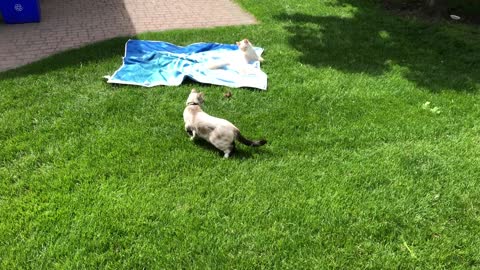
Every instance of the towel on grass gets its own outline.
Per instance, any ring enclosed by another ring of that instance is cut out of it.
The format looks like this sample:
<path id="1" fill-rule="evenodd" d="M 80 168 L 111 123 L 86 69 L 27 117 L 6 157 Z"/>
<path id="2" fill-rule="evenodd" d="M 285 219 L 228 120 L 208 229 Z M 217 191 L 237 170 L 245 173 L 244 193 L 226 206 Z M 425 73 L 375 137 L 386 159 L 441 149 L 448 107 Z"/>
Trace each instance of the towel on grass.
<path id="1" fill-rule="evenodd" d="M 151 87 L 160 85 L 179 86 L 186 76 L 201 83 L 220 85 L 236 88 L 241 87 L 248 87 L 266 90 L 267 86 L 267 75 L 260 68 L 260 62 L 256 61 L 252 63 L 221 65 L 217 68 L 210 68 L 217 63 L 234 63 L 236 55 L 241 54 L 236 44 L 205 43 L 196 43 L 184 47 L 160 41 L 128 40 L 125 47 L 125 55 L 123 59 L 123 65 L 111 76 L 106 76 L 108 83 L 137 85 Z M 263 52 L 263 48 L 253 47 L 259 56 Z"/>

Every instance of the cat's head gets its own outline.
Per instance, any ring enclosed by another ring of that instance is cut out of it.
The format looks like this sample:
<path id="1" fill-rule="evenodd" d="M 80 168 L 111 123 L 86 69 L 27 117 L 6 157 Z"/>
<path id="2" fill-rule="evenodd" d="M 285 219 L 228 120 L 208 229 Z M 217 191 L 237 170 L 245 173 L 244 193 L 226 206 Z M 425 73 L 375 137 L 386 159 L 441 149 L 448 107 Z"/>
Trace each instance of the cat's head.
<path id="1" fill-rule="evenodd" d="M 247 48 L 252 46 L 251 42 L 247 39 L 244 39 L 238 42 L 236 42 L 236 43 L 240 50 L 244 51 L 248 49 Z"/>
<path id="2" fill-rule="evenodd" d="M 192 104 L 196 104 L 200 105 L 203 104 L 204 100 L 204 93 L 202 92 L 197 92 L 197 90 L 196 89 L 192 89 L 191 92 L 188 97 L 186 103 L 188 105 Z"/>

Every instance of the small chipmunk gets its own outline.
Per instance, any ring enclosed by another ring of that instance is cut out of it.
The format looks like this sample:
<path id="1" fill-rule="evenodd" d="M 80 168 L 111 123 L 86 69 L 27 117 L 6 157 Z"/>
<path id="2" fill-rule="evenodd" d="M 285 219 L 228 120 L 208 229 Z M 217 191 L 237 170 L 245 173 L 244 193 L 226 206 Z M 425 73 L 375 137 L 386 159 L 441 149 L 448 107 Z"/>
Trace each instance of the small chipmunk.
<path id="1" fill-rule="evenodd" d="M 224 93 L 224 97 L 227 98 L 227 99 L 232 97 L 232 95 L 231 91 L 226 91 L 228 92 Z"/>

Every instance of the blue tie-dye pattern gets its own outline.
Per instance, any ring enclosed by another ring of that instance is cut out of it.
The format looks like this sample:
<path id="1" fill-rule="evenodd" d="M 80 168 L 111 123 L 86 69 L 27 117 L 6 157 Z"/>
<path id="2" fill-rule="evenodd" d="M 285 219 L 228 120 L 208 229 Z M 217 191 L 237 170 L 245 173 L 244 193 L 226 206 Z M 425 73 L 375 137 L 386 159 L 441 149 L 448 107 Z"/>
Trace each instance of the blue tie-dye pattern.
<path id="1" fill-rule="evenodd" d="M 233 44 L 205 43 L 196 43 L 183 47 L 174 45 L 170 43 L 157 41 L 129 40 L 126 45 L 125 55 L 123 59 L 123 64 L 108 80 L 109 83 L 127 84 L 139 85 L 149 87 L 160 85 L 177 86 L 181 84 L 186 76 L 194 80 L 203 83 L 227 86 L 230 87 L 248 87 L 266 90 L 267 86 L 267 75 L 260 69 L 259 61 L 249 64 L 248 72 L 243 72 L 234 65 L 230 65 L 217 69 L 212 70 L 207 68 L 207 63 L 212 62 L 227 61 L 231 60 L 232 52 L 238 50 L 238 46 Z M 254 47 L 259 55 L 263 52 L 262 48 Z"/>

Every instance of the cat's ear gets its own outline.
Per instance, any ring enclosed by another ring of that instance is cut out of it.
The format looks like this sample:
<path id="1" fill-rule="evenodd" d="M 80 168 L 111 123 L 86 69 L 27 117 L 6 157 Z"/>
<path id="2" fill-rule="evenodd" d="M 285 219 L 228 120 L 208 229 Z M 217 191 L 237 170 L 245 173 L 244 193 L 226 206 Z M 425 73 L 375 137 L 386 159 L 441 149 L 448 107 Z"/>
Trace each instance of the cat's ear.
<path id="1" fill-rule="evenodd" d="M 238 46 L 242 45 L 241 44 L 241 43 L 237 41 L 236 44 Z"/>
<path id="2" fill-rule="evenodd" d="M 196 89 L 194 87 L 191 91 L 191 93 L 197 93 Z"/>
<path id="3" fill-rule="evenodd" d="M 204 102 L 204 94 L 205 93 L 201 92 L 197 94 L 197 99 L 200 104 Z"/>

